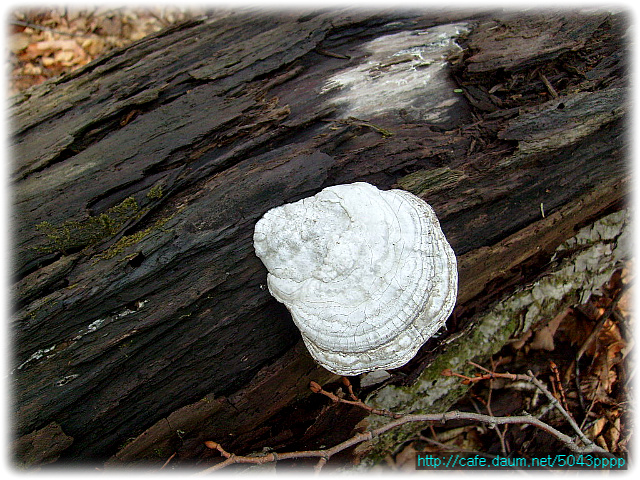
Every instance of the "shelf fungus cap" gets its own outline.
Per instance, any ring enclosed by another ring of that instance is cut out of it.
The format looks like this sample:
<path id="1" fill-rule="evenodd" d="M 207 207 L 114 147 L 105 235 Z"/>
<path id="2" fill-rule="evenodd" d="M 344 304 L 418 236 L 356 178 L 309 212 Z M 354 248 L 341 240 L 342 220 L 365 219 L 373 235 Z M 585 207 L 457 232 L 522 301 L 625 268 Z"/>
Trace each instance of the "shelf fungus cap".
<path id="1" fill-rule="evenodd" d="M 433 210 L 426 202 L 404 190 L 382 191 L 367 183 L 360 182 L 326 188 L 314 196 L 269 210 L 255 225 L 254 249 L 268 270 L 267 282 L 270 293 L 288 308 L 310 353 L 323 367 L 338 375 L 356 375 L 363 372 L 400 367 L 409 361 L 423 344 L 444 325 L 456 302 L 457 288 L 457 268 L 455 256 L 443 233 Z"/>

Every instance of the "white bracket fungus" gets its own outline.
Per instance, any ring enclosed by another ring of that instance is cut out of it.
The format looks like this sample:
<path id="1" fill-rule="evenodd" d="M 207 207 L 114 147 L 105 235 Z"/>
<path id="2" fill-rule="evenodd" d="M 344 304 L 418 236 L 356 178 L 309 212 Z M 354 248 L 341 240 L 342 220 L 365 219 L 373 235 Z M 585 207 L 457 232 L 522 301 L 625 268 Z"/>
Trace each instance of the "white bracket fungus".
<path id="1" fill-rule="evenodd" d="M 255 251 L 268 270 L 267 282 L 270 293 L 289 309 L 310 353 L 322 366 L 339 375 L 356 375 L 363 372 L 400 367 L 409 361 L 423 344 L 444 325 L 455 304 L 457 292 L 457 269 L 455 256 L 443 233 L 433 210 L 426 202 L 404 190 L 382 191 L 365 182 L 327 187 L 314 196 L 269 210 L 256 224 L 254 236 Z"/>

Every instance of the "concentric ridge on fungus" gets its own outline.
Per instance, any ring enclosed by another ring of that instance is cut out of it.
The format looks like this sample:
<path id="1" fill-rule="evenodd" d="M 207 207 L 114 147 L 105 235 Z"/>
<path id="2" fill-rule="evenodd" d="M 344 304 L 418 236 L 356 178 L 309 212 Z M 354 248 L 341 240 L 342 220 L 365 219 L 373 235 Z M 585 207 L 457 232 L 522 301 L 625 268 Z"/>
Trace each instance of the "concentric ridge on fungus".
<path id="1" fill-rule="evenodd" d="M 255 251 L 268 269 L 267 282 L 270 293 L 288 308 L 312 356 L 325 368 L 339 375 L 354 375 L 371 370 L 397 368 L 408 362 L 425 342 L 443 326 L 455 304 L 457 292 L 457 273 L 456 258 L 441 229 L 434 212 L 426 202 L 404 190 L 382 191 L 365 182 L 327 187 L 314 196 L 269 210 L 256 224 L 254 236 Z"/>

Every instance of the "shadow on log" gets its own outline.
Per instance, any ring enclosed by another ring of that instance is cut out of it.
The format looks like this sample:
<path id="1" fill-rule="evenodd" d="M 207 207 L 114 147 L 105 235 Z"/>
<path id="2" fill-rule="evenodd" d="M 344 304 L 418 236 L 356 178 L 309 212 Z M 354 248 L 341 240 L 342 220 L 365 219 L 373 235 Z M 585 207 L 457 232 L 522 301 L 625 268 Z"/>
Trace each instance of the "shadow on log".
<path id="1" fill-rule="evenodd" d="M 328 382 L 334 375 L 313 364 L 288 313 L 266 290 L 266 271 L 252 249 L 253 224 L 269 209 L 310 195 L 329 185 L 365 180 L 383 189 L 404 187 L 431 203 L 460 261 L 459 301 L 442 340 L 473 320 L 474 314 L 543 271 L 554 249 L 580 227 L 624 206 L 628 178 L 625 151 L 627 73 L 624 14 L 549 12 L 540 15 L 493 12 L 368 12 L 344 10 L 293 13 L 219 12 L 149 37 L 12 99 L 13 215 L 13 347 L 14 436 L 24 441 L 53 425 L 64 444 L 54 452 L 58 462 L 87 462 L 129 465 L 140 460 L 162 462 L 177 451 L 176 462 L 202 460 L 214 454 L 202 445 L 209 438 L 238 453 L 268 448 L 301 449 L 347 438 L 361 417 L 351 412 L 326 412 L 320 399 L 309 398 L 308 381 Z M 392 373 L 391 382 L 411 383 L 437 354 L 439 340 L 431 340 L 410 364 Z M 47 455 L 17 447 L 18 463 Z M 500 241 L 520 235 L 520 241 L 509 244 Z"/>

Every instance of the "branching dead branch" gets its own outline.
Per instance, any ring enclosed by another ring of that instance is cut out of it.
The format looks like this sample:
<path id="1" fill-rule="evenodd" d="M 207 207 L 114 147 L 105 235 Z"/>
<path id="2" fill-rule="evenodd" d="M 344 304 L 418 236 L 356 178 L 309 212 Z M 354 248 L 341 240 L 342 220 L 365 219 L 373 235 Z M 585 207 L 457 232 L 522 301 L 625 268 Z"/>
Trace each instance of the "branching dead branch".
<path id="1" fill-rule="evenodd" d="M 364 403 L 354 395 L 352 387 L 349 381 L 346 377 L 343 377 L 343 384 L 347 387 L 351 397 L 354 400 L 347 400 L 339 397 L 332 393 L 325 390 L 316 382 L 310 382 L 310 388 L 313 392 L 322 394 L 326 396 L 336 403 L 342 403 L 357 406 L 373 414 L 395 418 L 400 418 L 404 415 L 384 410 L 376 409 Z"/>
<path id="2" fill-rule="evenodd" d="M 446 370 L 443 373 L 443 375 L 450 376 L 456 376 L 463 379 L 463 383 L 468 384 L 479 381 L 488 380 L 496 378 L 500 378 L 509 379 L 515 381 L 525 381 L 534 384 L 548 399 L 553 406 L 560 412 L 583 443 L 586 448 L 597 447 L 586 436 L 581 430 L 573 418 L 561 404 L 557 398 L 548 390 L 546 386 L 535 377 L 531 371 L 528 371 L 526 375 L 522 374 L 501 373 L 493 372 L 473 362 L 468 362 L 472 365 L 486 372 L 484 375 L 479 375 L 475 377 L 470 377 Z M 601 453 L 606 451 L 601 448 L 602 452 L 599 450 L 593 450 Z"/>
<path id="3" fill-rule="evenodd" d="M 233 464 L 262 464 L 292 459 L 318 458 L 314 470 L 317 474 L 332 456 L 346 449 L 372 439 L 402 425 L 419 422 L 430 423 L 444 423 L 455 420 L 463 420 L 486 424 L 493 428 L 502 425 L 518 424 L 523 425 L 531 425 L 544 431 L 556 438 L 572 451 L 579 454 L 594 453 L 611 456 L 609 452 L 591 442 L 580 430 L 575 422 L 549 390 L 529 371 L 527 375 L 493 372 L 476 364 L 472 364 L 487 373 L 474 377 L 470 377 L 449 371 L 442 372 L 444 375 L 461 377 L 464 383 L 469 383 L 498 378 L 527 381 L 533 383 L 565 417 L 582 442 L 582 447 L 569 436 L 528 413 L 522 415 L 502 417 L 470 412 L 453 411 L 433 414 L 401 414 L 374 408 L 361 401 L 354 393 L 351 385 L 347 378 L 343 378 L 343 383 L 347 389 L 351 399 L 342 398 L 325 390 L 316 382 L 310 382 L 310 389 L 329 398 L 335 403 L 340 403 L 356 406 L 373 414 L 393 418 L 389 422 L 377 428 L 356 434 L 347 440 L 327 449 L 297 451 L 281 453 L 272 452 L 265 454 L 236 455 L 228 452 L 218 443 L 213 441 L 204 442 L 206 446 L 219 452 L 226 459 L 198 473 L 204 474 L 219 470 Z"/>

